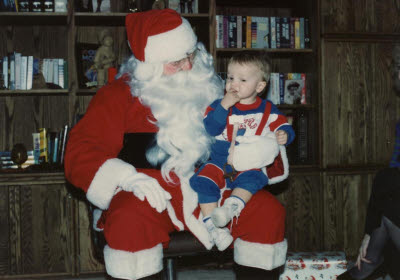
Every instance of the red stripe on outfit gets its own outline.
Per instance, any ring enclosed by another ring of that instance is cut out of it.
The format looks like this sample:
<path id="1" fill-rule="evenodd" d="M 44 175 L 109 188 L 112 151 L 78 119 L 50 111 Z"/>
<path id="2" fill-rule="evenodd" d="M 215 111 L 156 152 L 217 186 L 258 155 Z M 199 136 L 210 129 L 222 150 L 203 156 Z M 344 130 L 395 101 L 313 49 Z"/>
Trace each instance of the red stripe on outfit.
<path id="1" fill-rule="evenodd" d="M 214 182 L 219 188 L 224 188 L 225 186 L 225 179 L 223 178 L 224 172 L 217 166 L 211 163 L 207 163 L 204 168 L 199 172 L 198 176 L 207 178 Z"/>

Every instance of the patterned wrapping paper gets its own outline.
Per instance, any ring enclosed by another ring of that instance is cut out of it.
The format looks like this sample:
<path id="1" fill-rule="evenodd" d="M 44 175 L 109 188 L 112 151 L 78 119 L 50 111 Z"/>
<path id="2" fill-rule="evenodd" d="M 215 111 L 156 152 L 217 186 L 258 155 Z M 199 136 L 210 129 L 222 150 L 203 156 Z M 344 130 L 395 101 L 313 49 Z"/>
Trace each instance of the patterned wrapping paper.
<path id="1" fill-rule="evenodd" d="M 294 253 L 288 252 L 284 270 L 284 271 L 280 276 L 280 280 L 336 280 L 337 276 L 344 273 L 347 269 L 347 261 L 344 252 L 298 252 Z"/>

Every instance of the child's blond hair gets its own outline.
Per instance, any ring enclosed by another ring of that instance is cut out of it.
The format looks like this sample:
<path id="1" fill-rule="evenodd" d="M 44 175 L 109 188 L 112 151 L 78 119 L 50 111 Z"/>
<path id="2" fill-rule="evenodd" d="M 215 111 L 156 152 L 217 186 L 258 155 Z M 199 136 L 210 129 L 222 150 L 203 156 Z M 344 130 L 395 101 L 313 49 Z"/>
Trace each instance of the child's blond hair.
<path id="1" fill-rule="evenodd" d="M 242 64 L 253 64 L 257 66 L 260 70 L 262 72 L 262 76 L 265 82 L 268 84 L 270 78 L 271 68 L 271 64 L 270 59 L 265 52 L 249 51 L 241 51 L 239 52 L 234 54 L 229 60 L 228 64 L 235 63 Z M 265 89 L 260 93 L 260 94 L 264 92 Z"/>

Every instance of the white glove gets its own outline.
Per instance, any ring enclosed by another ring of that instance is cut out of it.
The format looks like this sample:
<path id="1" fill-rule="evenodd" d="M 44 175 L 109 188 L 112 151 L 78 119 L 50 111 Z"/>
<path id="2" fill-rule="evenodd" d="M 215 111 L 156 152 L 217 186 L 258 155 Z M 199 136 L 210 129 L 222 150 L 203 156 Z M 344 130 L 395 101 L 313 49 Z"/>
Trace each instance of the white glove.
<path id="1" fill-rule="evenodd" d="M 361 270 L 361 262 L 371 263 L 371 261 L 365 258 L 367 253 L 367 251 L 369 244 L 370 239 L 370 235 L 366 234 L 365 234 L 361 245 L 359 250 L 359 254 L 357 258 L 356 264 L 359 270 Z"/>
<path id="2" fill-rule="evenodd" d="M 256 168 L 262 168 L 272 163 L 276 157 L 279 153 L 279 146 L 277 142 L 276 137 L 273 133 L 269 133 L 265 136 L 237 136 L 236 141 L 240 143 L 235 146 L 233 156 L 233 164 L 234 168 L 238 171 L 243 171 Z"/>
<path id="3" fill-rule="evenodd" d="M 125 191 L 129 191 L 131 192 L 142 201 L 146 198 L 149 204 L 154 208 L 160 213 L 165 210 L 167 205 L 167 201 L 171 199 L 171 195 L 161 187 L 157 180 L 143 173 L 135 173 L 122 180 L 120 187 Z"/>

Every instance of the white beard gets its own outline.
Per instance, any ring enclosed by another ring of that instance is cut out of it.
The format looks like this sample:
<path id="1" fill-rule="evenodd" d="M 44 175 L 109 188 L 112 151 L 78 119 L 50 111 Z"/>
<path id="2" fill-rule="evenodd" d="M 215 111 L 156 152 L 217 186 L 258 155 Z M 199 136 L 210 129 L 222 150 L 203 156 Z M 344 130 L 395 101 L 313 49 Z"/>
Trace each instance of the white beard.
<path id="1" fill-rule="evenodd" d="M 151 164 L 155 165 L 162 162 L 161 172 L 165 180 L 171 181 L 170 172 L 174 172 L 179 176 L 186 176 L 193 171 L 196 163 L 203 162 L 209 158 L 210 146 L 213 140 L 205 130 L 203 122 L 204 114 L 208 105 L 218 98 L 222 98 L 223 88 L 221 81 L 215 74 L 213 66 L 212 58 L 200 45 L 192 70 L 188 71 L 182 71 L 170 76 L 157 76 L 148 81 L 140 81 L 133 79 L 130 83 L 133 96 L 138 96 L 143 104 L 149 106 L 155 118 L 159 130 L 156 137 L 157 145 L 146 152 L 147 158 Z"/>

